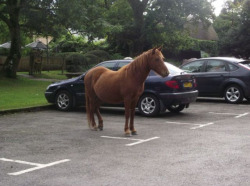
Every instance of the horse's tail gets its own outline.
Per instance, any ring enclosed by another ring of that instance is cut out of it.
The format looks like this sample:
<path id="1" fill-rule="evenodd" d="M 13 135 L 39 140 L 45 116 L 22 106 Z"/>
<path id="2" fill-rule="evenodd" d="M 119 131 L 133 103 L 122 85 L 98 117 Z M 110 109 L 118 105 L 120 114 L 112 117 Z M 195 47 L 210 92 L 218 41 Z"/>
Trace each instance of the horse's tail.
<path id="1" fill-rule="evenodd" d="M 91 120 L 90 111 L 91 113 L 90 104 L 89 96 L 86 89 L 85 91 L 85 95 L 86 107 L 86 111 L 88 123 L 89 128 L 91 128 Z"/>

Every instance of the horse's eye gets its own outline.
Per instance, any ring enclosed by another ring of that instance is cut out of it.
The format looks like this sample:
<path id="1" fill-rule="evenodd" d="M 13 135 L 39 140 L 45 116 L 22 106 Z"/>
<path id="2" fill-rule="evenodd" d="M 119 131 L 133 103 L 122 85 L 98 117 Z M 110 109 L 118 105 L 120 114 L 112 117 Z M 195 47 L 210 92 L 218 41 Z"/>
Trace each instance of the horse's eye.
<path id="1" fill-rule="evenodd" d="M 158 58 L 156 58 L 155 61 L 158 62 L 161 60 Z"/>

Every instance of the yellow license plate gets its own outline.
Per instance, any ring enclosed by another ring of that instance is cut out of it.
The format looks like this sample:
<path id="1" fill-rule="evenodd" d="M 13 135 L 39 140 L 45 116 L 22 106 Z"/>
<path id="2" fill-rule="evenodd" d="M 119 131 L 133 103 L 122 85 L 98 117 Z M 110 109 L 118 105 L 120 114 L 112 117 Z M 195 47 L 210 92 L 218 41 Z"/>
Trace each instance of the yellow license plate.
<path id="1" fill-rule="evenodd" d="M 185 88 L 191 88 L 192 87 L 192 83 L 190 82 L 185 82 L 184 85 Z"/>

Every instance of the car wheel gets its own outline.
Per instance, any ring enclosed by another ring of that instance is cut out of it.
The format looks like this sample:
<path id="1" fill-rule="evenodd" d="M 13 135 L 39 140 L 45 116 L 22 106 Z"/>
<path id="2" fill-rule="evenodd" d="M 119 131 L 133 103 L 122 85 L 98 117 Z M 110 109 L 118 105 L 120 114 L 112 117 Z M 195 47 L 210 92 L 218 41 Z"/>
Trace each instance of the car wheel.
<path id="1" fill-rule="evenodd" d="M 243 94 L 242 90 L 239 86 L 235 85 L 232 85 L 228 86 L 225 90 L 224 94 L 225 100 L 229 103 L 238 103 L 242 102 L 243 98 Z"/>
<path id="2" fill-rule="evenodd" d="M 155 115 L 159 114 L 160 108 L 160 104 L 158 98 L 151 94 L 146 94 L 148 95 L 143 95 L 140 99 L 138 103 L 138 108 L 140 113 L 145 116 L 157 116 Z"/>
<path id="3" fill-rule="evenodd" d="M 57 94 L 56 99 L 56 105 L 59 110 L 63 111 L 67 111 L 71 109 L 72 109 L 73 103 L 73 99 L 72 97 L 68 91 L 61 91 Z"/>
<path id="4" fill-rule="evenodd" d="M 179 104 L 175 105 L 171 105 L 166 108 L 171 112 L 176 113 L 177 113 L 181 112 L 185 107 L 187 105 L 182 104 Z"/>

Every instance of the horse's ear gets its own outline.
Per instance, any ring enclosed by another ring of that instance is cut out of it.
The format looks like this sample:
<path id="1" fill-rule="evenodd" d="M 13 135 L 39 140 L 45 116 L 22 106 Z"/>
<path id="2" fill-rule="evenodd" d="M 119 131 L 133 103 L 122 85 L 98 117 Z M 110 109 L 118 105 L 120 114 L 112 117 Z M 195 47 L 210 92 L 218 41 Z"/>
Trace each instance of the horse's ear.
<path id="1" fill-rule="evenodd" d="M 158 48 L 156 46 L 154 49 L 153 47 L 152 54 L 154 55 L 155 54 L 155 50 Z"/>
<path id="2" fill-rule="evenodd" d="M 162 50 L 162 46 L 161 45 L 158 49 L 160 52 Z"/>

